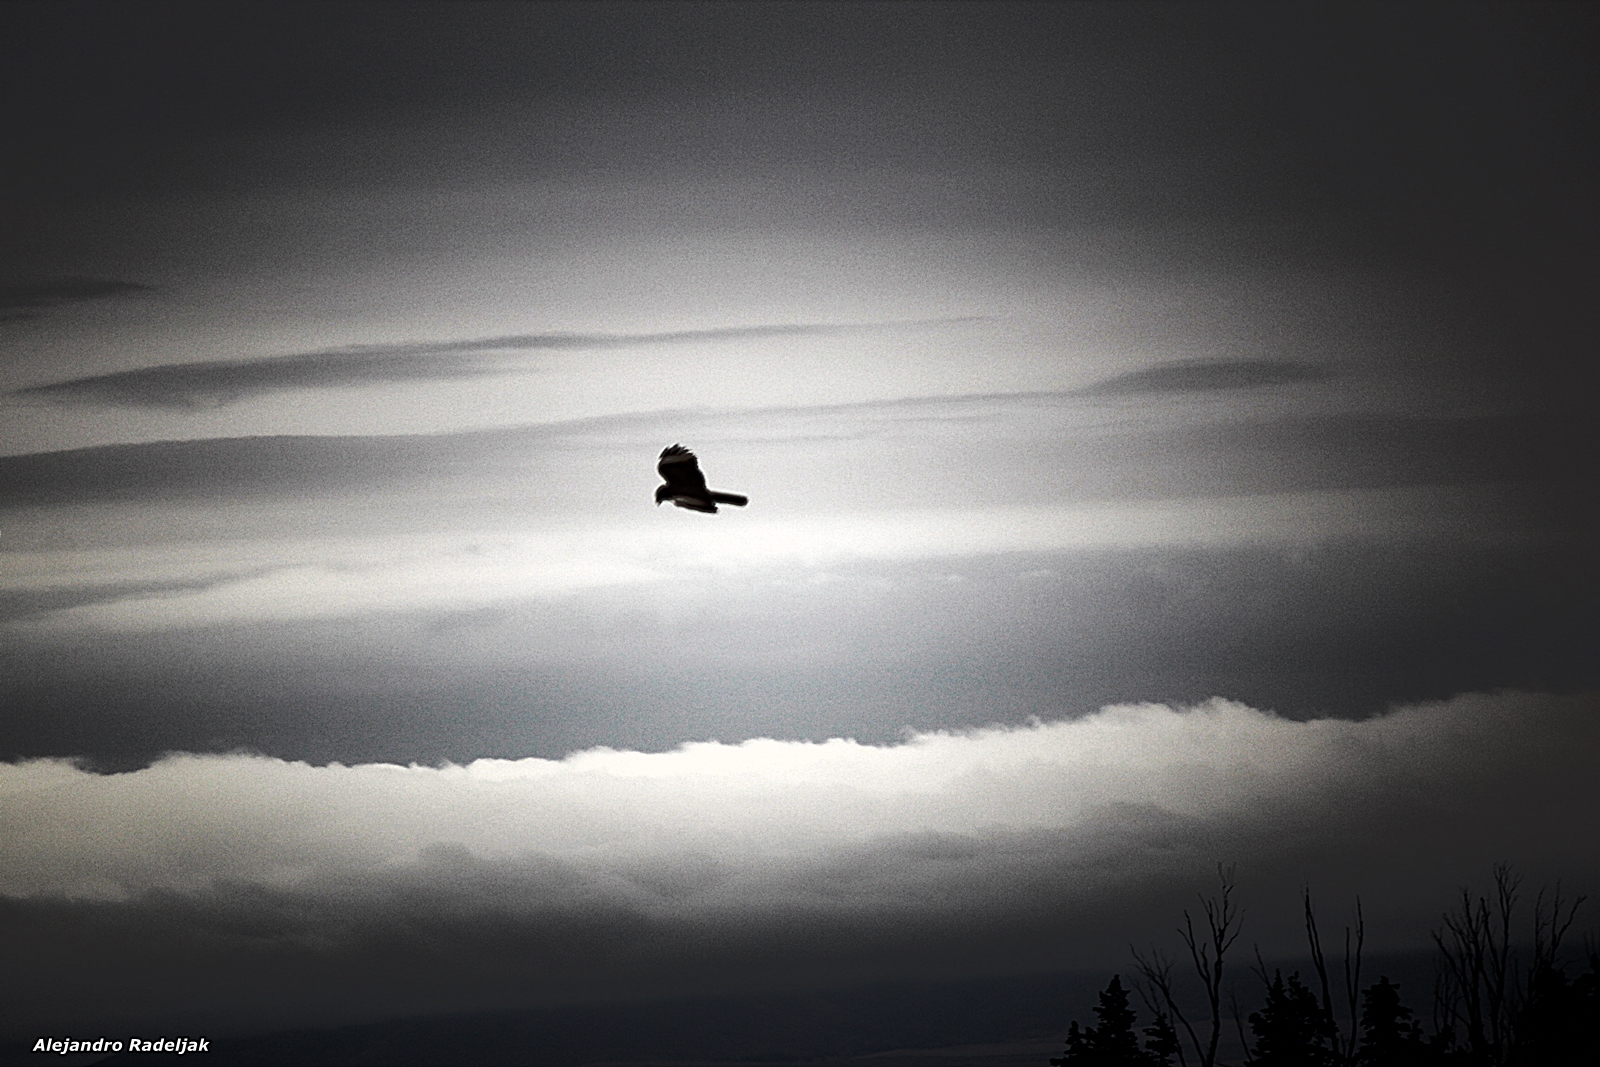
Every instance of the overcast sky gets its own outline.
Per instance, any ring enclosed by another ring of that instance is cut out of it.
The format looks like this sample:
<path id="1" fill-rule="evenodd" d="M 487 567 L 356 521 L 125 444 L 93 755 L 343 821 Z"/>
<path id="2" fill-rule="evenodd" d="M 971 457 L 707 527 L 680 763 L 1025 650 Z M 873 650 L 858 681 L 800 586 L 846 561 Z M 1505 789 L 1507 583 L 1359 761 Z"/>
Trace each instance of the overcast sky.
<path id="1" fill-rule="evenodd" d="M 896 976 L 1123 966 L 1126 942 L 1167 926 L 1221 860 L 1258 891 L 1262 944 L 1290 944 L 1269 903 L 1306 882 L 1367 899 L 1377 944 L 1418 947 L 1449 891 L 1500 861 L 1595 886 L 1596 697 L 1592 356 L 1595 331 L 1595 15 L 1584 5 L 57 5 L 0 9 L 0 632 L 0 909 L 28 964 L 9 967 L 5 1033 L 144 1023 L 235 1031 L 465 1009 Z M 711 516 L 652 505 L 657 453 L 676 441 L 695 449 L 712 485 L 751 498 Z M 97 986 L 58 965 L 89 930 L 106 950 Z"/>

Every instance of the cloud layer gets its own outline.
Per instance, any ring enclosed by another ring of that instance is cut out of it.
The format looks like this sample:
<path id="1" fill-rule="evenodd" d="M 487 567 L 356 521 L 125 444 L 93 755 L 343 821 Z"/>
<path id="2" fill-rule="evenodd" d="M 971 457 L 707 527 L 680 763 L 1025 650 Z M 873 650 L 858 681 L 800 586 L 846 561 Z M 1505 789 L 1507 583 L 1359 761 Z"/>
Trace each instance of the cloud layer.
<path id="1" fill-rule="evenodd" d="M 1128 940 L 1158 935 L 1215 861 L 1241 857 L 1245 883 L 1288 893 L 1302 879 L 1329 893 L 1364 893 L 1378 942 L 1416 943 L 1438 902 L 1497 858 L 1522 863 L 1533 875 L 1594 879 L 1600 790 L 1589 766 L 1600 732 L 1600 707 L 1591 696 L 1469 695 L 1368 720 L 1292 722 L 1222 699 L 1196 707 L 1117 706 L 1074 721 L 915 735 L 896 745 L 771 741 L 689 744 L 661 754 L 594 749 L 559 760 L 480 760 L 467 766 L 309 765 L 253 756 L 174 756 L 137 772 L 100 777 L 55 759 L 0 766 L 5 924 L 38 923 L 9 972 L 11 984 L 69 946 L 67 927 L 96 931 L 107 983 L 146 945 L 145 918 L 194 927 L 162 948 L 166 964 L 117 1004 L 19 988 L 26 1005 L 72 1005 L 76 1025 L 195 994 L 193 1013 L 241 1026 L 582 998 L 598 990 L 644 992 L 819 981 L 957 967 L 982 970 L 1112 962 Z M 266 972 L 305 990 L 267 1007 L 245 1001 Z M 392 962 L 381 979 L 340 991 L 331 978 L 381 956 Z M 224 956 L 241 964 L 227 981 L 201 991 L 191 977 Z M 1288 944 L 1293 922 L 1275 928 L 1272 903 L 1260 907 L 1254 938 Z"/>
<path id="2" fill-rule="evenodd" d="M 762 339 L 828 336 L 881 328 L 886 324 L 848 325 L 780 324 L 634 334 L 565 332 L 512 335 L 448 341 L 357 345 L 318 351 L 249 359 L 168 364 L 78 378 L 15 390 L 10 396 L 185 409 L 216 407 L 272 392 L 410 381 L 446 381 L 525 369 L 503 363 L 507 353 L 593 351 L 676 344 L 733 342 Z"/>

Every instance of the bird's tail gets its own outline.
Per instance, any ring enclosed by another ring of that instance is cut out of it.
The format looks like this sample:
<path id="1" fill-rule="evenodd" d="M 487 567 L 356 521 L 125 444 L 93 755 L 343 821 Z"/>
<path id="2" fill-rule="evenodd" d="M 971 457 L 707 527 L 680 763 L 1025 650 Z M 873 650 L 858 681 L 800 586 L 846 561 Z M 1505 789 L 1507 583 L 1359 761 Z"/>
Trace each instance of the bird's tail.
<path id="1" fill-rule="evenodd" d="M 708 494 L 712 500 L 718 503 L 723 503 L 741 507 L 748 504 L 748 497 L 742 495 L 730 493 L 713 491 Z"/>

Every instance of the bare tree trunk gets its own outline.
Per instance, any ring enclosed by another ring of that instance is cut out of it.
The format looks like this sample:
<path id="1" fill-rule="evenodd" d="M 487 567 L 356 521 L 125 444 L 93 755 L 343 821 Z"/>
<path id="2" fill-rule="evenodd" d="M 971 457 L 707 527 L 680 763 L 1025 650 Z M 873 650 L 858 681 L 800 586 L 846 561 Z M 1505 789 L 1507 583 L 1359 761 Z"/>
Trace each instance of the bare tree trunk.
<path id="1" fill-rule="evenodd" d="M 1360 900 L 1357 896 L 1355 904 L 1354 956 L 1352 961 L 1351 944 L 1351 931 L 1348 927 L 1345 932 L 1345 950 L 1344 971 L 1347 1004 L 1350 1025 L 1343 1056 L 1347 1063 L 1354 1063 L 1359 1034 L 1359 1019 L 1358 1008 L 1362 952 L 1364 945 L 1364 914 Z"/>
<path id="2" fill-rule="evenodd" d="M 1237 1034 L 1240 1046 L 1244 1051 L 1246 1067 L 1255 1062 L 1255 1058 L 1251 1050 L 1246 1036 L 1244 1020 L 1244 1012 L 1234 991 L 1230 988 L 1229 996 L 1230 1012 Z"/>
<path id="3" fill-rule="evenodd" d="M 1335 1057 L 1347 1063 L 1353 1063 L 1358 1036 L 1358 1008 L 1361 954 L 1364 941 L 1364 920 L 1359 897 L 1356 901 L 1356 925 L 1354 931 L 1354 952 L 1352 956 L 1352 929 L 1346 926 L 1342 975 L 1349 1020 L 1349 1032 L 1341 1034 L 1331 995 L 1328 971 L 1317 925 L 1310 890 L 1306 887 L 1302 892 L 1305 929 L 1314 968 L 1319 979 L 1322 1011 L 1332 1051 Z"/>
<path id="4" fill-rule="evenodd" d="M 1214 1067 L 1222 1023 L 1222 996 L 1225 955 L 1240 933 L 1241 915 L 1231 898 L 1235 886 L 1233 869 L 1217 865 L 1220 888 L 1216 895 L 1199 898 L 1207 925 L 1203 932 L 1196 932 L 1193 916 L 1187 909 L 1183 914 L 1185 925 L 1177 930 L 1189 952 L 1192 963 L 1205 991 L 1210 1022 L 1209 1033 L 1204 1041 L 1179 1007 L 1173 993 L 1170 960 L 1153 948 L 1148 956 L 1132 951 L 1143 981 L 1139 991 L 1149 1007 L 1158 998 L 1183 1027 L 1194 1049 L 1200 1067 Z M 1185 1064 L 1180 1044 L 1180 1066 Z"/>
<path id="5" fill-rule="evenodd" d="M 1491 933 L 1488 939 L 1489 979 L 1487 993 L 1490 1046 L 1494 1051 L 1494 1063 L 1503 1063 L 1509 1042 L 1511 985 L 1514 981 L 1510 944 L 1512 920 L 1521 878 L 1512 875 L 1509 865 L 1501 863 L 1494 868 L 1496 897 L 1494 918 L 1499 928 L 1498 938 Z"/>

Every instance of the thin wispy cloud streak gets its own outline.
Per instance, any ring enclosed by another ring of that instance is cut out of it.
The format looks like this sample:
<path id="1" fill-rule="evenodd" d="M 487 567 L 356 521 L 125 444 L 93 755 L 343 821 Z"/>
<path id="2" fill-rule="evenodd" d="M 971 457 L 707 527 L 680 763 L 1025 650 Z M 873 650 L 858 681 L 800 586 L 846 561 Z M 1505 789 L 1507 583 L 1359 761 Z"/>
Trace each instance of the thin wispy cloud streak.
<path id="1" fill-rule="evenodd" d="M 18 322 L 42 318 L 50 310 L 66 305 L 110 298 L 141 295 L 156 292 L 156 287 L 122 280 L 82 277 L 60 277 L 0 283 L 0 322 Z"/>
<path id="2" fill-rule="evenodd" d="M 24 590 L 0 590 L 0 624 L 47 615 L 61 611 L 153 597 L 200 593 L 230 582 L 247 580 L 267 573 L 273 568 L 249 568 L 206 577 L 176 579 L 161 581 L 132 581 L 95 584 L 67 584 Z"/>
<path id="3" fill-rule="evenodd" d="M 156 287 L 122 280 L 81 277 L 61 277 L 8 283 L 0 283 L 0 312 L 8 312 L 20 309 L 40 309 L 67 303 L 154 292 Z"/>
<path id="4" fill-rule="evenodd" d="M 645 333 L 561 332 L 511 335 L 451 341 L 360 345 L 246 360 L 222 360 L 163 365 L 85 377 L 11 391 L 12 397 L 178 409 L 213 408 L 280 391 L 419 381 L 446 381 L 537 369 L 496 360 L 510 353 L 594 351 L 696 343 L 723 343 L 749 340 L 835 336 L 898 327 L 917 327 L 974 321 L 966 317 L 920 321 L 855 324 L 783 324 Z"/>
<path id="5" fill-rule="evenodd" d="M 1107 397 L 1246 389 L 1321 380 L 1329 376 L 1327 369 L 1317 365 L 1278 360 L 1246 360 L 1201 360 L 1176 362 L 1132 372 L 1097 382 L 1078 391 L 1082 396 Z"/>

